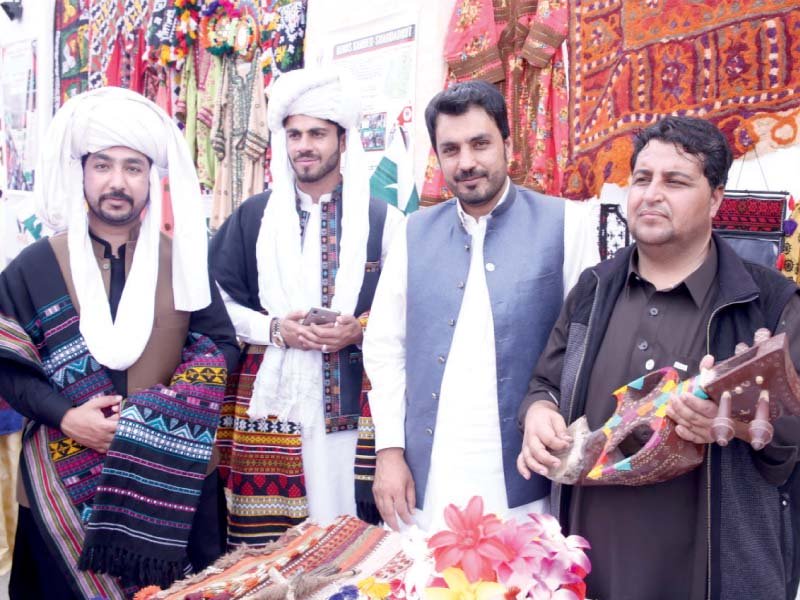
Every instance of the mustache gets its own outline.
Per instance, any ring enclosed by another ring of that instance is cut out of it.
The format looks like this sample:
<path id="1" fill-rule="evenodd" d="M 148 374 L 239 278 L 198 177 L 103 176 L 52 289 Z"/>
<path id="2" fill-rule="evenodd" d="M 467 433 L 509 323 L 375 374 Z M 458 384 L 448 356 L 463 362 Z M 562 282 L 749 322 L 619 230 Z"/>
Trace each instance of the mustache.
<path id="1" fill-rule="evenodd" d="M 654 213 L 666 217 L 670 216 L 668 212 L 664 210 L 650 206 L 643 206 L 637 211 L 637 215 L 641 215 L 645 213 Z"/>
<path id="2" fill-rule="evenodd" d="M 133 205 L 134 201 L 132 197 L 125 193 L 120 191 L 119 191 L 102 194 L 99 196 L 98 201 L 101 202 L 105 200 L 118 200 L 125 201 Z"/>
<path id="3" fill-rule="evenodd" d="M 454 179 L 457 183 L 463 181 L 477 177 L 488 177 L 488 171 L 482 169 L 475 168 L 465 171 L 460 171 L 454 175 Z"/>
<path id="4" fill-rule="evenodd" d="M 293 160 L 298 160 L 308 158 L 310 158 L 315 159 L 319 157 L 312 151 L 307 151 L 303 152 L 300 152 L 295 155 Z"/>

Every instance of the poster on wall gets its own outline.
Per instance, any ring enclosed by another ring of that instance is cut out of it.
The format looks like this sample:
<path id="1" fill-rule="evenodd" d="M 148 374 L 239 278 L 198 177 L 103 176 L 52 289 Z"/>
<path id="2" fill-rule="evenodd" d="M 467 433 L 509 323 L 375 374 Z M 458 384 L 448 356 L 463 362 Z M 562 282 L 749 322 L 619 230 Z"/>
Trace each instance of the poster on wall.
<path id="1" fill-rule="evenodd" d="M 28 245 L 52 233 L 42 222 L 36 214 L 32 191 L 6 190 L 0 202 L 0 270 L 6 266 L 20 251 Z"/>
<path id="2" fill-rule="evenodd" d="M 36 122 L 36 40 L 23 40 L 0 47 L 0 95 L 3 99 L 2 106 L 2 136 L 1 141 L 5 171 L 5 185 L 8 189 L 15 190 L 31 191 L 33 187 L 34 170 L 36 151 L 36 137 L 33 133 L 37 131 Z"/>
<path id="3" fill-rule="evenodd" d="M 416 30 L 414 15 L 392 15 L 350 27 L 332 35 L 332 62 L 335 67 L 350 74 L 358 88 L 362 103 L 361 138 L 370 171 L 372 196 L 381 198 L 407 212 L 416 210 L 417 196 L 413 176 L 413 149 L 411 124 L 414 118 L 413 109 L 415 96 L 416 46 Z"/>

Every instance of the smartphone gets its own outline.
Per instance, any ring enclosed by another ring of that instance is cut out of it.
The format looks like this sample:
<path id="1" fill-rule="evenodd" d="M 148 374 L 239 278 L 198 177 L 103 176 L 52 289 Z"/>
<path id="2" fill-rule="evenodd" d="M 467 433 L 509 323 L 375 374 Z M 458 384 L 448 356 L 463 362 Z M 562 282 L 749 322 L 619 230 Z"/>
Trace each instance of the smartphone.
<path id="1" fill-rule="evenodd" d="M 303 325 L 309 325 L 314 324 L 321 325 L 335 323 L 336 319 L 340 314 L 340 311 L 317 307 L 313 307 L 307 313 L 302 322 Z"/>

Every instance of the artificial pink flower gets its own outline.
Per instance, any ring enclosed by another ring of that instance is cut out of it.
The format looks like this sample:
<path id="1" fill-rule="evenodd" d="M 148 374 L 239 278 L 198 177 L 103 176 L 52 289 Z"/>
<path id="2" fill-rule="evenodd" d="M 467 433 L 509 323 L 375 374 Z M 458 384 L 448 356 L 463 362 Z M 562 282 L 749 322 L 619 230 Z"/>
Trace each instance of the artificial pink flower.
<path id="1" fill-rule="evenodd" d="M 581 600 L 585 595 L 583 578 L 590 568 L 590 564 L 583 550 L 589 544 L 579 536 L 564 537 L 556 519 L 548 515 L 531 514 L 528 522 L 518 524 L 513 520 L 504 523 L 497 535 L 499 539 L 513 554 L 509 560 L 494 561 L 493 565 L 499 581 L 508 587 L 518 587 L 522 593 L 522 597 L 529 597 L 538 600 Z"/>
<path id="2" fill-rule="evenodd" d="M 531 522 L 519 524 L 513 519 L 503 524 L 502 528 L 498 533 L 498 538 L 511 552 L 511 559 L 497 561 L 492 565 L 497 574 L 498 581 L 508 585 L 514 573 L 533 573 L 537 571 L 539 563 L 548 556 L 548 552 L 542 545 L 535 542 L 541 530 L 538 524 Z"/>
<path id="3" fill-rule="evenodd" d="M 428 546 L 432 549 L 437 571 L 442 572 L 449 567 L 458 567 L 462 569 L 470 583 L 481 581 L 496 581 L 496 576 L 492 565 L 501 562 L 511 560 L 513 556 L 511 552 L 497 537 L 502 528 L 502 522 L 493 514 L 483 515 L 483 502 L 481 497 L 474 496 L 463 511 L 452 504 L 448 505 L 444 513 L 445 520 L 450 529 L 439 532 L 429 539 Z"/>

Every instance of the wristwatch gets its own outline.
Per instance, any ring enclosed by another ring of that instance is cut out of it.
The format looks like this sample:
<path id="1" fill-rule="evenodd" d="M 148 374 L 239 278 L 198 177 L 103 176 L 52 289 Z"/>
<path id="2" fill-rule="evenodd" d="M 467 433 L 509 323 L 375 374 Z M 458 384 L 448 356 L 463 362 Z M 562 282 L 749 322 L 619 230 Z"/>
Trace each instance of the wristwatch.
<path id="1" fill-rule="evenodd" d="M 270 340 L 272 344 L 278 348 L 283 349 L 287 348 L 287 345 L 281 333 L 280 328 L 281 319 L 276 317 L 272 319 L 270 327 Z"/>

